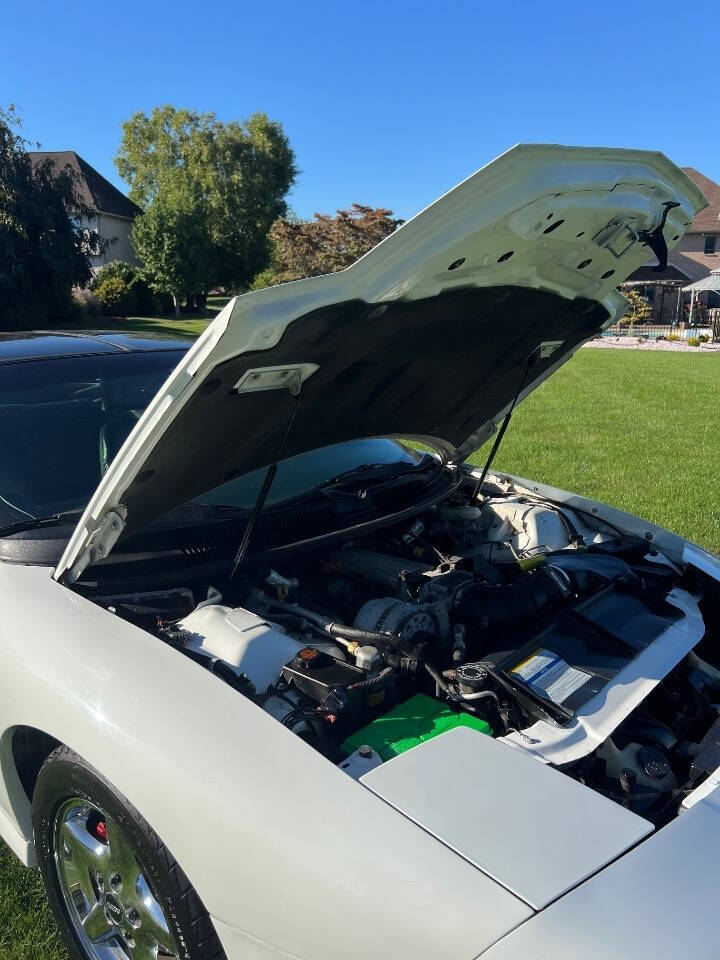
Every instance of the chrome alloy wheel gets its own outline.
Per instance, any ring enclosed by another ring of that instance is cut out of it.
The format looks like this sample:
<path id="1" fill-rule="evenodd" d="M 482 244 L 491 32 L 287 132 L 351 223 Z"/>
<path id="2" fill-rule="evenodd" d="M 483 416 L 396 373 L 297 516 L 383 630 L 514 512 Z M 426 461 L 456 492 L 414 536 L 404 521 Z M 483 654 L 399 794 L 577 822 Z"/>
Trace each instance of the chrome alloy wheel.
<path id="1" fill-rule="evenodd" d="M 53 825 L 54 863 L 71 924 L 89 958 L 93 960 L 158 960 L 177 956 L 166 918 L 149 885 L 138 862 L 132 845 L 117 824 L 95 805 L 81 798 L 73 798 L 64 802 L 57 811 Z"/>

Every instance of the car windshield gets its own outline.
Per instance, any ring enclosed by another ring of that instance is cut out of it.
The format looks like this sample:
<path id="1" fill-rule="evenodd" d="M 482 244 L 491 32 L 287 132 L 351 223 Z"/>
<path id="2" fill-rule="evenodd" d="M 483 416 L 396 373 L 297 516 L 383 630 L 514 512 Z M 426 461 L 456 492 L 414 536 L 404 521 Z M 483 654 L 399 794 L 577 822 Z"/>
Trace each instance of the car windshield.
<path id="1" fill-rule="evenodd" d="M 300 497 L 336 481 L 338 485 L 372 483 L 390 476 L 405 474 L 421 461 L 421 455 L 397 442 L 386 438 L 371 438 L 341 443 L 311 451 L 280 461 L 265 503 L 266 507 Z M 244 510 L 252 510 L 261 488 L 267 471 L 263 468 L 248 473 L 225 483 L 197 498 L 195 502 Z"/>
<path id="2" fill-rule="evenodd" d="M 0 529 L 32 527 L 35 520 L 69 514 L 68 522 L 74 524 L 140 415 L 184 353 L 180 350 L 42 359 L 3 364 L 0 380 Z M 280 462 L 266 503 L 266 507 L 307 495 L 321 487 L 390 482 L 397 476 L 412 471 L 423 459 L 418 453 L 386 437 L 350 441 L 305 453 Z M 214 511 L 249 511 L 256 501 L 266 472 L 263 468 L 232 479 L 196 498 L 191 506 L 205 505 Z M 164 519 L 177 518 L 177 510 Z"/>
<path id="3" fill-rule="evenodd" d="M 184 354 L 184 349 L 42 359 L 3 364 L 0 370 L 0 527 L 83 509 L 110 463 L 149 402 Z"/>

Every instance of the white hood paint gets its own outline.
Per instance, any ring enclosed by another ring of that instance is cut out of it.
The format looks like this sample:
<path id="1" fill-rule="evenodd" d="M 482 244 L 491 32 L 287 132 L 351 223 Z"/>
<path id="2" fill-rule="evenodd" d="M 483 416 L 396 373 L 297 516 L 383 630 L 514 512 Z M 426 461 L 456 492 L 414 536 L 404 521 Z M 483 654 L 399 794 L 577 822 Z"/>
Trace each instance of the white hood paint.
<path id="1" fill-rule="evenodd" d="M 672 249 L 707 202 L 695 185 L 662 154 L 652 152 L 523 144 L 505 153 L 435 202 L 345 271 L 250 293 L 230 301 L 166 381 L 126 441 L 85 510 L 53 576 L 75 580 L 89 564 L 105 558 L 125 527 L 129 515 L 124 497 L 163 437 L 190 401 L 220 365 L 249 352 L 274 350 L 290 324 L 314 311 L 353 301 L 367 304 L 407 304 L 455 292 L 499 287 L 549 292 L 569 302 L 582 298 L 601 305 L 607 312 L 606 326 L 623 314 L 627 303 L 615 287 L 652 256 L 637 234 L 655 229 L 661 222 L 665 203 L 679 204 L 669 211 L 663 236 Z M 445 447 L 456 459 L 467 455 L 489 436 L 511 402 L 507 396 L 497 409 L 487 410 L 468 436 Z M 523 388 L 522 398 L 570 357 L 579 344 L 556 340 L 545 349 L 552 351 L 552 362 Z M 312 357 L 297 356 L 294 364 L 280 365 L 292 383 L 317 377 Z M 253 361 L 255 371 L 272 379 L 278 375 L 270 353 L 266 368 Z M 511 323 L 498 334 L 501 342 L 513 343 Z M 415 434 L 443 440 L 430 425 Z M 539 328 L 534 346 L 540 347 L 547 338 Z"/>

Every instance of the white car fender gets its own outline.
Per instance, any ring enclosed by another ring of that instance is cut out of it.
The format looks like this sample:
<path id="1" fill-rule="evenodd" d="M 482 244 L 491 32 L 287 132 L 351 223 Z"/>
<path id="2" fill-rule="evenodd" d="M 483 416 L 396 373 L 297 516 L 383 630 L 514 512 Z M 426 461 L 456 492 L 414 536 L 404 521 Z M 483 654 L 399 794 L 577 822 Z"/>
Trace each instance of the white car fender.
<path id="1" fill-rule="evenodd" d="M 341 943 L 345 960 L 396 958 L 412 952 L 414 960 L 461 957 L 469 960 L 533 914 L 522 902 L 343 773 L 254 704 L 172 648 L 53 580 L 51 569 L 4 564 L 0 568 L 0 741 L 3 777 L 0 787 L 0 832 L 9 824 L 30 842 L 30 805 L 12 769 L 11 738 L 13 729 L 22 724 L 50 734 L 82 755 L 137 807 L 177 858 L 221 930 L 233 930 L 227 956 L 334 958 Z"/>

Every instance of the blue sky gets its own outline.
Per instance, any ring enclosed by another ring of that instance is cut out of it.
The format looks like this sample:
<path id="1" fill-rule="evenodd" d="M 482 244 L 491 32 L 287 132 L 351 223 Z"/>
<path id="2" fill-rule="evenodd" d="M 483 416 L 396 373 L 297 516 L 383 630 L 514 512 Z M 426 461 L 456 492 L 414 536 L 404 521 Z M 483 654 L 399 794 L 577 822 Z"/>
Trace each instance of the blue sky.
<path id="1" fill-rule="evenodd" d="M 123 118 L 162 103 L 215 111 L 221 119 L 241 119 L 260 109 L 283 124 L 296 151 L 301 172 L 290 200 L 300 217 L 358 202 L 387 206 L 406 218 L 517 141 L 645 147 L 662 150 L 680 165 L 691 165 L 720 181 L 720 148 L 717 37 L 719 21 L 717 3 L 699 2 L 517 2 L 371 0 L 293 3 L 187 2 L 180 0 L 69 3 L 5 0 L 0 41 L 0 104 L 17 103 L 28 137 L 48 149 L 73 149 L 121 187 L 113 163 Z"/>

